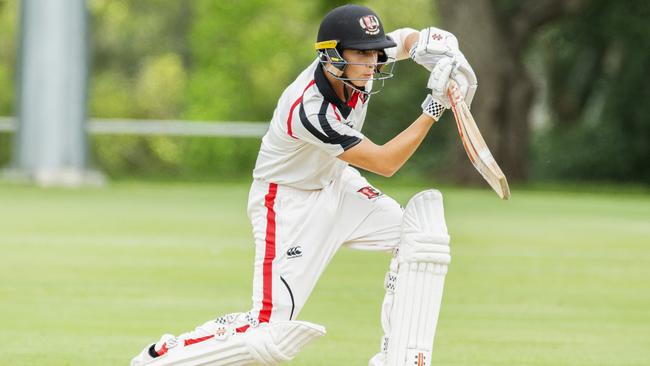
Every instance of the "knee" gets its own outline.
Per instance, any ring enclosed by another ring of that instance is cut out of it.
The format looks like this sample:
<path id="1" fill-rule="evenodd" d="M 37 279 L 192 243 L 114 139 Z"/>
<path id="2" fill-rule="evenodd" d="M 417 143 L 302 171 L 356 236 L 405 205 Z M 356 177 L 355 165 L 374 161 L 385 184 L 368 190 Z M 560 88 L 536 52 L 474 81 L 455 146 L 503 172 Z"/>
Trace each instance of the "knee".
<path id="1" fill-rule="evenodd" d="M 402 231 L 406 233 L 412 232 L 415 233 L 429 233 L 437 235 L 447 236 L 448 234 L 444 213 L 443 200 L 442 194 L 437 190 L 432 189 L 420 192 L 411 198 L 404 211 L 402 226 Z"/>
<path id="2" fill-rule="evenodd" d="M 448 264 L 451 259 L 449 244 L 450 240 L 445 222 L 442 195 L 438 190 L 427 190 L 417 194 L 409 201 L 404 212 L 399 257 L 400 261 L 418 261 Z"/>

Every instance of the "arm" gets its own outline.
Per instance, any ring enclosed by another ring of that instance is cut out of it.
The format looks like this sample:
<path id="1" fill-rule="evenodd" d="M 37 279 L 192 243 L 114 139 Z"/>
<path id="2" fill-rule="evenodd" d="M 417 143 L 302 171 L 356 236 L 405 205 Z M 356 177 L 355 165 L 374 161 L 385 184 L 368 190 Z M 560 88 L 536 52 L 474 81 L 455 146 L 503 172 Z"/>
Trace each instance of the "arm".
<path id="1" fill-rule="evenodd" d="M 410 126 L 398 135 L 383 145 L 378 145 L 365 138 L 358 144 L 337 157 L 355 166 L 383 176 L 389 177 L 399 170 L 412 155 L 420 145 L 430 128 L 435 122 L 434 118 L 424 113 L 420 117 L 415 120 Z"/>
<path id="2" fill-rule="evenodd" d="M 410 51 L 414 44 L 416 44 L 419 40 L 419 32 L 415 31 L 411 33 L 405 38 L 403 45 L 403 47 L 405 52 L 408 58 L 408 56 Z"/>
<path id="3" fill-rule="evenodd" d="M 366 138 L 356 145 L 337 156 L 350 164 L 383 176 L 389 177 L 396 173 L 413 154 L 421 143 L 431 127 L 440 117 L 445 108 L 441 100 L 445 98 L 444 91 L 442 97 L 434 98 L 429 97 L 422 105 L 424 113 L 405 130 L 384 145 L 378 145 Z M 397 47 L 387 50 L 390 56 L 398 60 L 409 58 L 409 51 L 419 42 L 422 33 L 409 28 L 402 28 L 388 34 L 397 42 Z M 452 71 L 452 63 L 441 63 L 434 73 L 433 84 L 446 85 Z"/>
<path id="4" fill-rule="evenodd" d="M 420 32 L 415 30 L 411 28 L 401 28 L 391 32 L 388 34 L 397 44 L 395 48 L 385 49 L 388 55 L 393 58 L 397 61 L 402 60 L 409 58 L 409 53 L 413 45 L 417 43 L 419 39 Z"/>

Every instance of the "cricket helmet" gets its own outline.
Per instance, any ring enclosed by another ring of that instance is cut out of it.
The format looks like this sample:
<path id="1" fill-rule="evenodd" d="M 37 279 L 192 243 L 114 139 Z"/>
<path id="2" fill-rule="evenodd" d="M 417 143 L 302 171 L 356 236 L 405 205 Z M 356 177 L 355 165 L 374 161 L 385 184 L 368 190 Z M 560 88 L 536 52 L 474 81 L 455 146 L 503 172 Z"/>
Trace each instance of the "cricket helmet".
<path id="1" fill-rule="evenodd" d="M 344 49 L 361 50 L 380 50 L 378 61 L 375 65 L 375 76 L 370 80 L 384 80 L 393 76 L 392 69 L 395 60 L 388 58 L 385 49 L 398 46 L 391 37 L 386 35 L 382 24 L 377 14 L 367 7 L 356 5 L 344 5 L 331 10 L 323 19 L 320 25 L 315 46 L 325 70 L 338 79 L 358 90 L 365 93 L 350 83 L 351 79 L 344 77 L 345 67 L 350 64 L 342 56 Z M 385 70 L 387 63 L 391 66 L 389 70 Z"/>

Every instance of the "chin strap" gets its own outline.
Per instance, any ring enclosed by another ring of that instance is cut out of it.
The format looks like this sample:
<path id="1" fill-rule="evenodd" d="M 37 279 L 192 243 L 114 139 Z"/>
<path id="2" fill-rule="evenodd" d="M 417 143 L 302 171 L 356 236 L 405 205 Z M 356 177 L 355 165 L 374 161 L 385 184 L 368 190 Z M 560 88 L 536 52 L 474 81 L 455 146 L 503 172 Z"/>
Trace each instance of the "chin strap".
<path id="1" fill-rule="evenodd" d="M 345 71 L 339 69 L 328 63 L 323 65 L 323 69 L 327 72 L 345 85 L 358 92 L 367 95 L 369 95 L 377 93 L 383 89 L 383 79 L 382 82 L 382 88 L 374 92 L 369 92 L 356 86 L 348 80 L 350 79 L 345 76 Z M 346 87 L 344 88 L 344 96 L 346 103 L 349 97 Z"/>
<path id="2" fill-rule="evenodd" d="M 337 78 L 343 77 L 344 71 L 334 66 L 330 63 L 323 62 L 321 61 L 322 66 L 323 64 L 323 69 L 333 76 Z"/>
<path id="3" fill-rule="evenodd" d="M 385 84 L 385 80 L 393 76 L 392 69 L 394 66 L 394 62 L 390 62 L 390 72 L 380 72 L 378 77 L 370 79 L 368 81 L 381 81 L 380 87 L 370 92 L 360 88 L 356 86 L 352 83 L 350 78 L 344 77 L 344 73 L 345 65 L 343 70 L 336 67 L 329 60 L 325 59 L 321 59 L 320 62 L 323 68 L 323 70 L 342 82 L 346 85 L 362 94 L 370 96 L 378 93 L 383 90 Z"/>

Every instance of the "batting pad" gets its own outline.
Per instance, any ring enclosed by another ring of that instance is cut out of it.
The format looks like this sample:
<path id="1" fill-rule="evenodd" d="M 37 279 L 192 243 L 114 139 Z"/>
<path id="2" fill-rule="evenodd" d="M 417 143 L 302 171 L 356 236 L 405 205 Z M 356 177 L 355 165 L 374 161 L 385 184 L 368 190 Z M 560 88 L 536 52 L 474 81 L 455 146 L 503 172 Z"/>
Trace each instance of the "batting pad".
<path id="1" fill-rule="evenodd" d="M 246 343 L 251 354 L 259 364 L 267 366 L 272 366 L 292 360 L 304 346 L 313 340 L 324 335 L 326 331 L 324 327 L 316 324 L 302 321 L 281 321 L 277 322 L 264 323 L 251 331 L 247 332 L 247 339 Z"/>
<path id="2" fill-rule="evenodd" d="M 445 222 L 441 192 L 434 190 L 427 190 L 415 195 L 406 206 L 402 224 L 402 233 L 398 256 L 399 264 L 393 304 L 390 315 L 390 331 L 386 365 L 397 366 L 431 366 L 431 354 L 442 297 L 445 277 L 450 260 L 449 239 Z"/>
<path id="3" fill-rule="evenodd" d="M 147 366 L 188 366 L 211 365 L 236 366 L 253 365 L 255 361 L 250 354 L 241 335 L 236 335 L 224 340 L 218 340 L 214 338 L 196 344 L 188 345 L 179 344 L 169 350 L 166 354 L 151 361 L 145 364 Z"/>
<path id="4" fill-rule="evenodd" d="M 292 360 L 304 346 L 313 340 L 325 334 L 325 328 L 319 325 L 301 321 L 282 321 L 280 322 L 263 323 L 242 333 L 232 332 L 221 333 L 217 336 L 195 342 L 175 342 L 171 344 L 169 349 L 164 355 L 144 364 L 143 366 L 234 366 L 256 365 L 273 366 Z M 177 340 L 182 341 L 182 337 Z"/>

